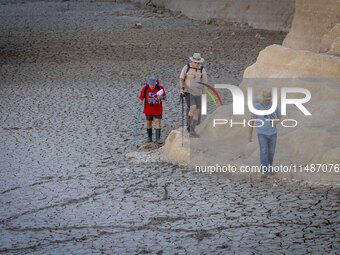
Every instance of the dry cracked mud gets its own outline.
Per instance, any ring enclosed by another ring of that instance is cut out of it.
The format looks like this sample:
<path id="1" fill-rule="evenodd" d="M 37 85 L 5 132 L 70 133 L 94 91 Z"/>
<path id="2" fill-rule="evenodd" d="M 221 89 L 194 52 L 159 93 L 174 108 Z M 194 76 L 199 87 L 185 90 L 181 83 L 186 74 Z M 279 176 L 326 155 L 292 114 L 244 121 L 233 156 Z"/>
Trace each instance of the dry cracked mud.
<path id="1" fill-rule="evenodd" d="M 1 116 L 0 137 L 0 254 L 271 254 L 340 254 L 340 240 L 339 189 L 332 187 L 315 187 L 277 179 L 260 180 L 217 175 L 197 174 L 185 167 L 161 162 L 135 163 L 126 158 L 126 153 L 133 151 L 133 133 L 137 112 L 137 95 L 145 79 L 151 74 L 159 77 L 168 92 L 163 123 L 163 137 L 181 125 L 177 78 L 182 67 L 193 52 L 200 51 L 207 60 L 206 68 L 212 82 L 240 83 L 244 69 L 255 61 L 260 50 L 269 45 L 281 42 L 286 34 L 253 29 L 245 25 L 229 23 L 223 25 L 209 24 L 188 19 L 175 13 L 124 3 L 104 1 L 1 1 L 0 10 L 1 27 L 0 50 L 0 110 Z M 142 29 L 133 29 L 133 24 L 141 22 Z M 168 195 L 164 201 L 164 186 L 167 182 Z M 141 139 L 145 132 L 140 124 Z"/>

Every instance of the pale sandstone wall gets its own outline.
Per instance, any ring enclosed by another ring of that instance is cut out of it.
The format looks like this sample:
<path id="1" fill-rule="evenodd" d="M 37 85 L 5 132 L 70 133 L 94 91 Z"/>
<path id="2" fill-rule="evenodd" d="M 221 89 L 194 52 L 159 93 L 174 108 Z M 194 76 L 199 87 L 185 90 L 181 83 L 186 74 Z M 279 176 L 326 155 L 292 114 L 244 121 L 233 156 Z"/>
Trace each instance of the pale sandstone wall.
<path id="1" fill-rule="evenodd" d="M 322 49 L 322 40 L 324 35 L 328 34 L 331 30 L 336 29 L 332 33 L 335 38 L 340 36 L 337 24 L 340 23 L 340 0 L 296 0 L 296 12 L 294 16 L 292 27 L 289 33 L 284 41 L 283 45 L 292 49 L 307 50 L 315 52 L 320 52 Z"/>
<path id="2" fill-rule="evenodd" d="M 218 19 L 226 21 L 246 23 L 255 28 L 282 31 L 289 31 L 292 21 L 294 13 L 294 8 L 295 0 L 208 0 L 151 0 L 153 1 L 145 0 L 134 0 L 132 1 L 143 3 L 151 3 L 160 8 L 165 8 L 174 11 L 179 11 L 190 18 L 198 20 Z"/>
<path id="3" fill-rule="evenodd" d="M 297 108 L 291 108 L 288 116 L 283 118 L 292 118 L 297 120 L 300 124 L 295 128 L 283 128 L 279 129 L 279 133 L 278 146 L 275 160 L 276 164 L 300 164 L 304 165 L 313 163 L 336 164 L 340 164 L 340 87 L 340 58 L 329 54 L 319 54 L 308 51 L 295 50 L 277 45 L 273 45 L 268 47 L 261 52 L 255 64 L 246 69 L 244 76 L 244 80 L 241 86 L 244 90 L 252 83 L 252 79 L 264 77 L 273 79 L 273 84 L 278 87 L 302 87 L 307 89 L 311 92 L 312 98 L 306 107 L 313 115 L 308 117 L 301 114 Z M 291 174 L 292 177 L 314 181 L 330 181 L 340 183 L 339 173 L 334 172 L 330 174 L 318 173 L 320 174 L 302 173 Z M 253 161 L 259 154 L 258 147 L 253 145 L 247 145 L 245 155 L 248 160 Z M 287 82 L 276 82 L 276 79 L 281 79 L 283 78 L 293 79 L 291 83 L 287 79 Z M 254 84 L 259 92 L 264 88 L 260 84 Z"/>
<path id="4" fill-rule="evenodd" d="M 335 54 L 339 55 L 340 53 L 339 43 L 340 33 L 340 23 L 337 23 L 328 33 L 324 34 L 321 40 L 321 43 L 320 52 L 323 53 L 330 51 L 332 53 L 330 54 Z"/>
<path id="5" fill-rule="evenodd" d="M 263 50 L 260 54 L 255 64 L 246 69 L 243 82 L 240 86 L 245 92 L 247 87 L 252 86 L 257 94 L 268 86 L 260 79 L 265 78 L 268 83 L 276 87 L 302 87 L 308 89 L 312 95 L 311 100 L 306 106 L 313 116 L 306 117 L 295 107 L 288 108 L 289 114 L 286 118 L 296 119 L 299 123 L 296 128 L 285 128 L 279 127 L 279 135 L 275 161 L 276 165 L 287 165 L 292 164 L 303 165 L 315 163 L 340 164 L 340 82 L 340 58 L 335 56 L 319 54 L 307 51 L 299 51 L 276 45 L 272 45 Z M 247 138 L 248 130 L 239 125 L 232 128 L 226 125 L 222 125 L 212 128 L 213 119 L 230 119 L 241 122 L 244 116 L 236 117 L 232 115 L 232 105 L 226 105 L 219 108 L 212 114 L 199 126 L 200 142 L 191 142 L 191 150 L 188 138 L 183 139 L 185 149 L 181 147 L 181 137 L 179 131 L 175 131 L 168 137 L 176 137 L 171 141 L 167 139 L 165 147 L 168 158 L 175 162 L 189 162 L 195 165 L 218 164 L 249 165 L 259 165 L 259 148 L 255 131 L 253 143 L 248 143 Z M 340 182 L 338 173 L 334 172 L 330 174 L 292 173 L 285 176 L 312 181 Z M 185 157 L 179 157 L 186 150 Z"/>
<path id="6" fill-rule="evenodd" d="M 240 86 L 245 91 L 249 85 L 253 87 L 257 93 L 266 87 L 264 82 L 257 81 L 262 78 L 272 80 L 275 87 L 289 86 L 306 88 L 311 92 L 312 98 L 307 105 L 308 110 L 312 112 L 312 117 L 305 116 L 295 107 L 289 108 L 289 114 L 286 118 L 296 119 L 300 124 L 295 128 L 279 128 L 278 144 L 274 163 L 286 165 L 292 164 L 303 165 L 315 163 L 340 164 L 340 62 L 339 51 L 340 47 L 339 30 L 339 1 L 335 0 L 318 1 L 312 0 L 298 0 L 292 29 L 284 42 L 284 46 L 276 45 L 269 46 L 260 53 L 256 63 L 246 69 L 244 73 L 244 79 Z M 190 141 L 185 137 L 184 148 L 181 147 L 181 137 L 179 131 L 174 131 L 177 135 L 169 134 L 173 139 L 168 139 L 165 145 L 166 157 L 176 162 L 190 162 L 195 165 L 211 163 L 242 165 L 254 165 L 259 164 L 259 146 L 255 135 L 253 143 L 247 143 L 247 129 L 242 127 L 228 128 L 224 126 L 212 127 L 212 120 L 219 118 L 236 120 L 241 119 L 232 115 L 232 105 L 226 105 L 219 108 L 199 126 L 200 140 L 192 140 L 190 149 Z M 340 183 L 339 174 L 334 171 L 330 173 L 290 173 L 289 177 L 316 182 L 332 182 L 336 184 Z M 186 149 L 186 156 L 181 158 L 178 153 L 182 153 Z"/>

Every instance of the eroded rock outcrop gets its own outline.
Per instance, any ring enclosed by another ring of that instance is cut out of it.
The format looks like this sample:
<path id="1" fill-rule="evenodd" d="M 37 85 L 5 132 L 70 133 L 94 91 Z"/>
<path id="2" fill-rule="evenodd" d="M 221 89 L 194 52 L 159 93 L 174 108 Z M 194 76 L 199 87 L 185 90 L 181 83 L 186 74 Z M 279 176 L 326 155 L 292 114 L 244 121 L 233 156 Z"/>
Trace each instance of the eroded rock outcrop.
<path id="1" fill-rule="evenodd" d="M 337 23 L 328 33 L 324 34 L 322 38 L 321 43 L 320 53 L 324 53 L 329 52 L 332 54 L 336 55 L 340 55 L 339 41 L 340 39 L 340 23 Z"/>
<path id="2" fill-rule="evenodd" d="M 276 164 L 300 164 L 304 165 L 312 163 L 339 164 L 340 138 L 340 71 L 340 58 L 332 55 L 317 54 L 312 52 L 295 50 L 280 46 L 274 45 L 267 48 L 261 52 L 257 62 L 246 70 L 244 76 L 245 78 L 241 85 L 244 90 L 249 86 L 255 86 L 259 92 L 265 87 L 265 84 L 257 84 L 257 79 L 265 78 L 269 78 L 276 87 L 302 87 L 308 89 L 311 93 L 312 97 L 306 106 L 313 116 L 305 116 L 296 108 L 291 108 L 287 117 L 283 117 L 297 120 L 299 124 L 296 128 L 280 128 L 279 143 L 276 159 Z M 333 175 L 324 174 L 304 175 L 303 178 L 315 180 L 330 179 L 338 175 L 333 171 Z M 258 149 L 246 151 L 251 158 L 259 154 Z M 301 175 L 297 173 L 294 175 Z"/>
<path id="3" fill-rule="evenodd" d="M 279 31 L 288 31 L 290 28 L 294 13 L 294 6 L 295 0 L 213 0 L 184 0 L 133 0 L 136 2 L 147 3 L 152 4 L 160 8 L 165 8 L 174 11 L 180 12 L 191 19 L 202 20 L 216 19 L 233 22 L 247 23 L 252 27 L 256 28 Z"/>
<path id="4" fill-rule="evenodd" d="M 288 108 L 289 116 L 282 119 L 295 119 L 298 123 L 297 127 L 289 128 L 278 127 L 279 133 L 277 150 L 274 164 L 288 166 L 292 165 L 303 166 L 310 164 L 339 164 L 340 140 L 340 73 L 335 71 L 340 70 L 340 58 L 334 56 L 318 54 L 310 52 L 294 50 L 274 44 L 262 51 L 256 63 L 245 71 L 244 79 L 240 87 L 245 91 L 247 87 L 253 87 L 255 92 L 259 92 L 270 86 L 281 87 L 300 87 L 308 89 L 312 95 L 311 100 L 306 106 L 313 116 L 305 116 L 295 107 Z M 222 119 L 242 123 L 244 116 L 236 117 L 232 115 L 232 105 L 226 105 L 219 108 L 199 126 L 200 139 L 193 139 L 185 143 L 185 149 L 178 150 L 181 140 L 180 134 L 177 130 L 178 135 L 176 140 L 168 139 L 166 143 L 166 154 L 169 159 L 189 162 L 194 165 L 222 165 L 231 164 L 236 166 L 247 165 L 253 166 L 259 164 L 259 148 L 256 135 L 252 143 L 247 142 L 248 128 L 238 124 L 230 128 L 230 124 L 213 126 L 213 119 Z M 338 173 L 334 172 L 328 173 L 310 173 L 304 172 L 300 173 L 298 168 L 296 173 L 292 172 L 287 176 L 313 181 L 338 181 Z M 186 150 L 186 158 L 177 157 Z M 302 64 L 309 61 L 309 65 Z M 248 120 L 249 112 L 246 118 Z M 173 132 L 170 137 L 174 136 Z"/>
<path id="5" fill-rule="evenodd" d="M 180 130 L 173 130 L 169 135 L 166 140 L 165 144 L 162 149 L 165 155 L 167 160 L 172 162 L 175 163 L 189 163 L 190 161 L 190 142 L 187 136 L 183 136 L 183 141 L 182 138 L 182 131 Z"/>
<path id="6" fill-rule="evenodd" d="M 306 106 L 313 116 L 306 116 L 296 107 L 292 106 L 288 108 L 289 115 L 282 119 L 295 119 L 299 125 L 289 128 L 279 126 L 279 132 L 277 149 L 275 157 L 275 164 L 289 166 L 293 165 L 302 166 L 313 164 L 340 164 L 340 157 L 340 57 L 337 55 L 339 51 L 338 18 L 334 10 L 338 7 L 339 1 L 328 0 L 324 2 L 311 0 L 298 0 L 294 21 L 294 26 L 285 41 L 284 46 L 276 45 L 269 46 L 260 53 L 256 63 L 245 70 L 243 80 L 240 87 L 244 92 L 249 87 L 253 87 L 258 96 L 264 88 L 277 87 L 301 87 L 307 89 L 311 92 L 312 97 Z M 237 166 L 259 164 L 259 147 L 256 137 L 252 143 L 247 142 L 248 128 L 241 125 L 235 125 L 231 129 L 230 124 L 213 126 L 213 119 L 222 119 L 242 122 L 245 116 L 233 116 L 232 111 L 232 105 L 225 105 L 217 109 L 214 113 L 207 117 L 199 127 L 200 139 L 191 140 L 186 143 L 186 149 L 190 156 L 189 160 L 191 164 L 200 165 L 218 164 L 222 165 L 231 164 Z M 340 183 L 339 173 L 334 170 L 327 172 L 309 173 L 298 168 L 285 176 L 317 182 L 322 181 Z M 179 137 L 172 142 L 168 139 L 166 143 L 166 156 L 170 158 L 181 140 Z M 306 24 L 307 20 L 312 20 L 311 24 Z M 316 14 L 311 10 L 317 10 Z M 316 24 L 318 18 L 320 24 Z M 320 17 L 321 13 L 325 16 Z"/>
<path id="7" fill-rule="evenodd" d="M 267 77 L 267 78 L 276 77 L 289 77 L 293 78 L 298 77 L 307 77 L 340 78 L 340 68 L 339 57 L 326 54 L 320 54 L 309 51 L 303 51 L 295 50 L 279 45 L 272 45 L 261 51 L 256 63 L 245 70 L 244 74 L 244 78 Z"/>
<path id="8" fill-rule="evenodd" d="M 294 49 L 303 50 L 307 50 L 315 52 L 320 52 L 322 49 L 322 40 L 325 34 L 328 34 L 340 21 L 340 1 L 336 0 L 325 0 L 321 1 L 317 0 L 296 0 L 296 9 L 291 29 L 283 43 L 284 46 Z M 337 32 L 337 37 L 339 36 L 338 32 L 338 28 L 335 28 L 334 33 Z"/>

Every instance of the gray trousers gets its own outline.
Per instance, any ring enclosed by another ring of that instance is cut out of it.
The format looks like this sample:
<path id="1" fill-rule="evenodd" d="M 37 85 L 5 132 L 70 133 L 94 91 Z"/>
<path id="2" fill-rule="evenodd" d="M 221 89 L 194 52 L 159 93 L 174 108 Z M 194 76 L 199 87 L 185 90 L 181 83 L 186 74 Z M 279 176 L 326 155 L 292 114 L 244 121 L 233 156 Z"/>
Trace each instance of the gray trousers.
<path id="1" fill-rule="evenodd" d="M 187 92 L 184 93 L 187 106 L 187 112 L 186 110 L 187 120 L 187 127 L 190 127 L 190 118 L 188 114 L 191 106 L 196 105 L 197 109 L 201 110 L 201 96 L 194 96 L 191 94 Z M 199 125 L 201 118 L 201 114 L 199 114 L 198 123 Z"/>

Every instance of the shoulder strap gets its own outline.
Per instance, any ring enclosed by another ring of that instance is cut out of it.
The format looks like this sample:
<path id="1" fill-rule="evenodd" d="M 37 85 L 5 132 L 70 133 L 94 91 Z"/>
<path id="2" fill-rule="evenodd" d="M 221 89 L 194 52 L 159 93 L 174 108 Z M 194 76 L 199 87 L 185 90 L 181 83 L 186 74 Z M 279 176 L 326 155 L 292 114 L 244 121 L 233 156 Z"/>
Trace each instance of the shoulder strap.
<path id="1" fill-rule="evenodd" d="M 196 68 L 192 68 L 188 62 L 187 67 L 186 74 L 191 68 L 194 69 Z M 200 70 L 201 74 L 201 78 L 202 78 L 202 74 L 204 67 L 202 64 L 201 67 L 197 70 Z"/>
<path id="2" fill-rule="evenodd" d="M 201 80 L 203 77 L 203 71 L 204 67 L 202 64 L 201 67 L 197 70 L 200 70 L 201 74 Z M 196 68 L 192 68 L 188 62 L 187 67 L 186 73 L 188 73 L 188 72 L 191 68 L 194 69 Z"/>
<path id="3" fill-rule="evenodd" d="M 156 87 L 159 92 L 160 88 L 160 83 L 158 79 L 155 81 L 157 82 L 155 87 Z"/>
<path id="4" fill-rule="evenodd" d="M 150 85 L 146 84 L 143 89 L 144 93 L 144 98 L 146 98 L 146 94 L 147 90 L 149 87 L 149 86 Z M 155 87 L 156 87 L 158 91 L 161 90 L 160 87 L 158 80 L 157 79 L 157 83 Z"/>
<path id="5" fill-rule="evenodd" d="M 191 68 L 189 63 L 187 63 L 187 68 L 186 72 L 187 74 L 190 69 Z"/>
<path id="6" fill-rule="evenodd" d="M 205 66 L 201 65 L 200 69 L 199 69 L 201 73 L 201 80 L 203 77 L 203 71 L 204 67 Z"/>
<path id="7" fill-rule="evenodd" d="M 150 85 L 146 84 L 143 89 L 144 93 L 144 98 L 146 98 L 146 92 L 149 86 Z"/>

